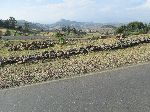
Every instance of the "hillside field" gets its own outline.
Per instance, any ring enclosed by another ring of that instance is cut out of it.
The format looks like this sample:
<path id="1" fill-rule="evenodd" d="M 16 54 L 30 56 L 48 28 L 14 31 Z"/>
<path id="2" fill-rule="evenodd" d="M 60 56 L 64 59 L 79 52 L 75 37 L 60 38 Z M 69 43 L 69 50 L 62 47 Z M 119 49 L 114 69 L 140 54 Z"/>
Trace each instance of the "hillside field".
<path id="1" fill-rule="evenodd" d="M 150 43 L 142 43 L 144 44 L 140 44 L 126 48 L 124 48 L 113 50 L 106 50 L 95 52 L 91 52 L 84 54 L 73 55 L 73 56 L 66 58 L 60 58 L 48 59 L 48 58 L 40 60 L 23 63 L 6 64 L 6 65 L 0 67 L 0 88 L 3 89 L 12 87 L 23 86 L 36 83 L 44 82 L 50 80 L 56 80 L 61 78 L 72 77 L 80 75 L 83 75 L 88 73 L 101 71 L 118 67 L 135 64 L 150 61 Z M 12 46 L 21 45 L 21 43 L 29 44 L 36 41 L 38 44 L 39 42 L 43 43 L 39 45 L 42 45 L 45 40 L 39 40 L 41 39 L 35 40 L 0 40 L 0 57 L 4 59 L 11 59 L 15 57 L 17 57 L 41 54 L 48 51 L 58 51 L 62 50 L 62 51 L 66 52 L 71 49 L 76 49 L 83 48 L 90 45 L 96 46 L 99 45 L 112 45 L 117 42 L 119 42 L 118 38 L 113 37 L 112 38 L 100 39 L 96 39 L 88 40 L 90 39 L 82 40 L 72 40 L 63 45 L 58 43 L 50 47 L 41 49 L 26 50 L 20 49 L 22 50 L 16 49 L 16 51 L 9 51 L 9 45 L 14 45 Z M 137 36 L 133 36 L 125 38 L 126 41 L 131 40 L 147 39 L 145 38 L 149 39 L 149 35 L 139 35 Z"/>

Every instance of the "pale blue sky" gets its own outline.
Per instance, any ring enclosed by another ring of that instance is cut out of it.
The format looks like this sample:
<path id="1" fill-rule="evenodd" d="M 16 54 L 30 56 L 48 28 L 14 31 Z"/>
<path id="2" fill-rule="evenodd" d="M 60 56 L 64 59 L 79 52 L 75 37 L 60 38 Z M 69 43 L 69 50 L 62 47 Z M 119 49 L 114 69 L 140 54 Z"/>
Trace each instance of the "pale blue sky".
<path id="1" fill-rule="evenodd" d="M 109 23 L 116 22 L 124 22 L 135 21 L 135 20 L 139 21 L 150 22 L 150 0 L 1 0 L 0 3 L 0 19 L 5 19 L 11 16 L 15 17 L 17 19 L 23 19 L 34 22 L 47 23 L 52 23 L 57 21 L 63 18 L 66 19 L 80 21 L 91 22 L 91 21 L 95 22 L 106 23 L 111 22 Z"/>

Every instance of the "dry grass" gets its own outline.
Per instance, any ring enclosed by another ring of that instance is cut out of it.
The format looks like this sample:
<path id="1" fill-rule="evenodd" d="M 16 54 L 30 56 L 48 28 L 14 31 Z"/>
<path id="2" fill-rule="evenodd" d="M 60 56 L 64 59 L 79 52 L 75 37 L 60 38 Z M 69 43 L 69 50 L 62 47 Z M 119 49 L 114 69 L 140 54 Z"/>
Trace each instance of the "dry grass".
<path id="1" fill-rule="evenodd" d="M 0 32 L 1 30 L 4 34 L 5 33 L 7 29 L 3 28 L 0 28 Z"/>
<path id="2" fill-rule="evenodd" d="M 113 38 L 110 38 L 106 39 L 102 39 L 94 40 L 74 41 L 70 43 L 63 45 L 63 46 L 59 44 L 55 44 L 55 46 L 53 47 L 48 48 L 44 49 L 35 50 L 31 50 L 15 51 L 8 51 L 8 48 L 3 46 L 6 44 L 11 44 L 15 45 L 21 43 L 21 42 L 25 42 L 40 41 L 40 39 L 34 40 L 10 40 L 8 41 L 0 40 L 0 57 L 4 57 L 17 56 L 27 55 L 40 54 L 45 51 L 55 50 L 56 51 L 61 50 L 65 51 L 70 49 L 84 47 L 90 45 L 101 45 L 102 43 L 111 44 L 117 41 L 117 39 Z"/>
<path id="3" fill-rule="evenodd" d="M 37 83 L 50 80 L 53 80 L 66 77 L 73 77 L 78 75 L 82 75 L 86 73 L 95 72 L 118 67 L 127 65 L 132 64 L 134 64 L 149 61 L 150 59 L 150 44 L 144 44 L 135 47 L 124 49 L 117 50 L 113 51 L 105 51 L 94 53 L 90 53 L 87 55 L 81 55 L 72 57 L 69 59 L 62 59 L 50 60 L 40 61 L 36 63 L 31 63 L 15 65 L 8 65 L 2 68 L 1 67 L 0 76 L 0 84 L 1 88 L 5 88 L 18 86 L 22 86 L 34 83 Z"/>
<path id="4" fill-rule="evenodd" d="M 71 57 L 68 59 L 60 59 L 39 61 L 35 63 L 18 64 L 8 65 L 5 66 L 0 68 L 0 88 L 2 89 L 12 87 L 28 85 L 30 84 L 42 82 L 50 80 L 54 80 L 66 77 L 73 77 L 79 75 L 83 75 L 87 73 L 95 72 L 113 68 L 144 62 L 150 61 L 150 44 L 143 44 L 141 45 L 125 49 L 114 50 L 110 51 L 105 51 L 89 53 L 88 55 L 80 55 Z M 1 40 L 0 43 L 0 56 L 4 57 L 13 56 L 17 56 L 33 54 L 37 53 L 42 52 L 45 50 L 67 50 L 67 49 L 83 47 L 89 45 L 98 45 L 103 43 L 110 44 L 111 44 L 117 41 L 117 39 L 113 38 L 107 38 L 109 39 L 90 40 L 82 42 L 80 40 L 79 42 L 75 41 L 70 44 L 65 44 L 67 45 L 62 46 L 58 44 L 53 47 L 45 49 L 40 50 L 16 51 L 8 52 L 7 48 L 3 47 L 6 42 L 6 41 Z M 14 44 L 19 44 L 20 40 L 16 41 L 10 41 Z M 132 37 L 127 37 L 129 38 L 127 39 L 132 38 Z M 137 38 L 137 36 L 133 37 Z"/>

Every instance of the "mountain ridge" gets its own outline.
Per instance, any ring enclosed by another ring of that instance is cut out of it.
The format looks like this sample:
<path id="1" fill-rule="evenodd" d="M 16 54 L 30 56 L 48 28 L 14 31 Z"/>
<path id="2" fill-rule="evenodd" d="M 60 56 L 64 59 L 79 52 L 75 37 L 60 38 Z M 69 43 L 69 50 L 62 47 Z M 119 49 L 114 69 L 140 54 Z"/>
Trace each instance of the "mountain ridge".
<path id="1" fill-rule="evenodd" d="M 26 22 L 29 23 L 30 28 L 32 29 L 43 30 L 47 30 L 60 29 L 65 26 L 72 26 L 78 29 L 86 29 L 101 28 L 108 28 L 106 27 L 110 28 L 114 28 L 119 26 L 123 24 L 117 23 L 102 23 L 86 22 L 81 22 L 73 21 L 64 19 L 60 19 L 62 20 L 56 22 L 52 24 L 45 24 L 37 23 L 29 22 L 25 20 L 17 20 L 18 23 L 16 24 L 19 26 L 24 26 L 24 22 L 25 24 Z"/>

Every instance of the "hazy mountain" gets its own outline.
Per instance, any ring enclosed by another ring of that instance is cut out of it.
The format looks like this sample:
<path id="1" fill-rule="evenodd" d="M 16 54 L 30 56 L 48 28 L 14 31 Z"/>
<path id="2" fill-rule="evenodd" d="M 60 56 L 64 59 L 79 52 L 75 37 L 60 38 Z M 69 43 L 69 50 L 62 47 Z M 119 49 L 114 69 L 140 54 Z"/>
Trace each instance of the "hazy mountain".
<path id="1" fill-rule="evenodd" d="M 103 24 L 101 23 L 85 22 L 70 21 L 70 20 L 61 19 L 61 20 L 55 23 L 51 24 L 46 24 L 34 23 L 23 20 L 18 20 L 18 25 L 20 26 L 24 26 L 24 23 L 27 22 L 29 23 L 31 29 L 44 30 L 48 30 L 57 29 L 61 28 L 65 26 L 72 26 L 78 29 L 92 29 L 107 28 L 114 28 L 119 26 L 122 24 L 112 23 L 108 23 L 110 24 L 104 23 Z"/>
<path id="2" fill-rule="evenodd" d="M 81 29 L 95 27 L 100 27 L 103 25 L 100 23 L 86 22 L 82 22 L 72 21 L 63 19 L 55 23 L 50 25 L 50 29 L 56 28 L 55 29 L 64 27 L 65 26 L 72 26 L 76 28 Z"/>
<path id="3" fill-rule="evenodd" d="M 45 30 L 49 30 L 49 25 L 47 24 L 34 23 L 23 20 L 17 20 L 17 25 L 19 26 L 23 26 L 23 28 L 25 23 L 29 23 L 30 28 L 32 29 L 43 30 L 41 29 Z"/>

